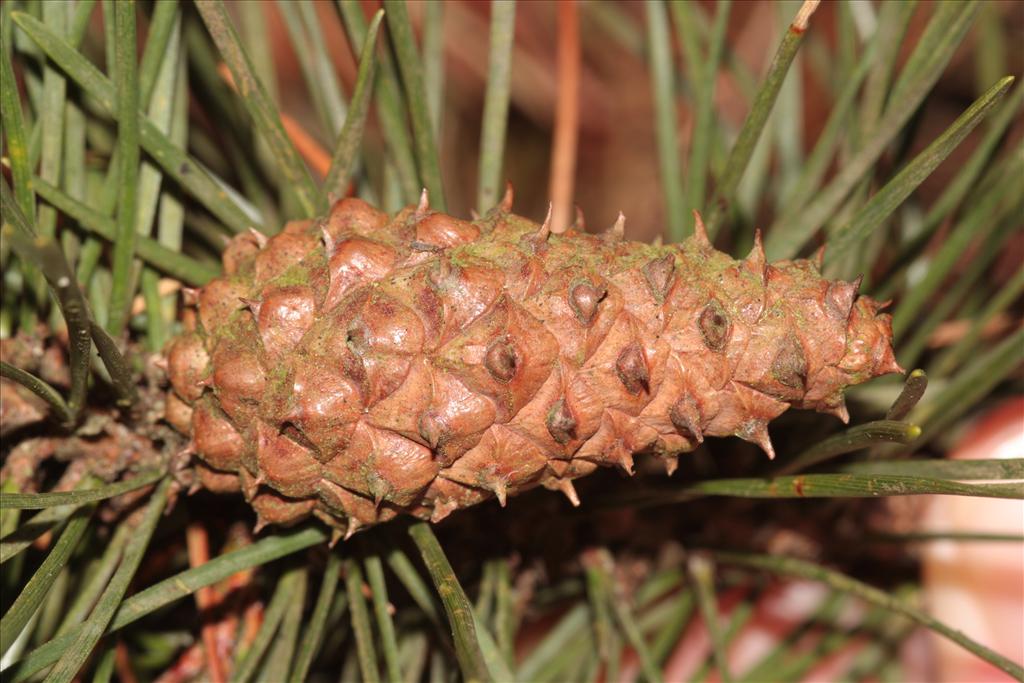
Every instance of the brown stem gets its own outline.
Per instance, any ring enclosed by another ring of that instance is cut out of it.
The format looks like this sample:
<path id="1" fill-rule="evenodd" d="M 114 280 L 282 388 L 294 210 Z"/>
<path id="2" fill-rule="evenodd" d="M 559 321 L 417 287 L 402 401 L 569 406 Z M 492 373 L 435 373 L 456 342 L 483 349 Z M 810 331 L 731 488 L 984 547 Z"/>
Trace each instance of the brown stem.
<path id="1" fill-rule="evenodd" d="M 330 168 L 331 156 L 317 140 L 304 128 L 300 122 L 287 114 L 281 113 L 281 123 L 287 136 L 307 165 L 322 179 L 326 176 Z M 234 90 L 235 84 L 227 64 L 221 63 L 218 66 L 218 73 L 225 82 Z"/>
<path id="2" fill-rule="evenodd" d="M 331 165 L 331 156 L 316 139 L 309 134 L 299 121 L 288 115 L 282 113 L 281 120 L 287 136 L 295 147 L 303 159 L 320 178 L 326 177 Z"/>
<path id="3" fill-rule="evenodd" d="M 202 636 L 209 679 L 212 683 L 223 683 L 227 680 L 223 663 L 218 655 L 217 642 L 216 623 L 204 617 L 202 628 Z M 209 541 L 207 531 L 201 522 L 196 521 L 189 524 L 186 530 L 186 540 L 190 567 L 195 568 L 204 564 L 209 560 Z M 195 596 L 198 609 L 203 616 L 208 615 L 208 611 L 216 601 L 216 595 L 212 587 L 207 586 L 197 590 Z"/>
<path id="4" fill-rule="evenodd" d="M 129 651 L 123 641 L 118 640 L 115 649 L 115 668 L 118 680 L 124 683 L 138 683 L 138 679 L 135 674 L 131 664 Z"/>
<path id="5" fill-rule="evenodd" d="M 558 4 L 558 47 L 557 58 L 558 80 L 554 136 L 551 160 L 551 174 L 549 190 L 552 203 L 552 232 L 560 233 L 568 229 L 574 214 L 573 190 L 577 152 L 579 113 L 580 52 L 578 8 L 575 0 L 565 0 Z"/>

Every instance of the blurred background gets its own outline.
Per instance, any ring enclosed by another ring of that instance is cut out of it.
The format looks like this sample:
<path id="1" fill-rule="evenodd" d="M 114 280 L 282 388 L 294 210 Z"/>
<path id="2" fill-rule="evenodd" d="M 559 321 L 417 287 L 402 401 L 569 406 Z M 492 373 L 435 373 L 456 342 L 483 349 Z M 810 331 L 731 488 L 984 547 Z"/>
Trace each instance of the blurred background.
<path id="1" fill-rule="evenodd" d="M 649 240 L 663 231 L 664 206 L 658 172 L 654 103 L 646 37 L 643 1 L 580 1 L 581 78 L 576 201 L 597 230 L 611 224 L 620 209 L 627 214 L 627 234 L 632 239 Z M 557 1 L 533 0 L 517 4 L 505 173 L 516 189 L 516 211 L 540 221 L 547 207 L 549 170 L 557 88 Z M 440 155 L 450 211 L 464 217 L 474 205 L 483 99 L 486 85 L 490 2 L 456 0 L 442 3 L 410 2 L 410 16 L 422 33 L 424 14 L 434 10 L 442 15 L 443 79 Z M 844 32 L 873 32 L 873 14 L 856 11 L 860 3 L 823 2 L 794 66 L 800 78 L 789 77 L 783 94 L 798 105 L 773 116 L 774 145 L 782 145 L 783 129 L 795 131 L 798 145 L 769 166 L 766 191 L 777 194 L 813 147 L 843 83 L 835 78 L 850 42 L 861 40 Z M 924 148 L 1011 66 L 1010 74 L 1024 71 L 1024 4 L 1010 0 L 985 1 L 977 21 L 927 100 L 905 144 L 911 155 Z M 727 138 L 734 138 L 749 110 L 752 97 L 782 35 L 800 5 L 800 1 L 744 0 L 734 3 L 728 20 L 725 62 L 717 79 L 714 102 L 716 124 Z M 329 138 L 320 126 L 302 77 L 298 59 L 276 3 L 263 3 L 282 109 L 301 122 L 329 150 Z M 317 2 L 326 44 L 349 93 L 355 80 L 357 63 L 332 3 Z M 979 128 L 924 182 L 918 192 L 920 204 L 928 207 L 970 155 L 983 133 Z M 687 158 L 695 111 L 683 83 L 677 102 L 680 157 Z M 936 2 L 922 2 L 911 18 L 899 59 L 904 61 L 920 38 Z M 770 200 L 754 203 L 748 219 L 761 227 L 771 221 Z M 1003 273 L 1024 256 L 1024 238 L 1020 235 L 1004 256 Z M 680 82 L 685 78 L 686 54 L 673 31 L 673 52 Z M 1024 135 L 1024 120 L 1018 119 L 1009 132 L 1008 148 Z M 715 2 L 701 2 L 698 16 L 709 26 Z M 362 2 L 368 16 L 377 2 Z"/>
<path id="2" fill-rule="evenodd" d="M 594 649 L 586 620 L 572 616 L 603 603 L 595 582 L 633 608 L 658 652 L 667 681 L 715 676 L 710 635 L 699 618 L 666 625 L 666 607 L 695 614 L 690 547 L 728 547 L 819 562 L 932 609 L 938 617 L 1019 662 L 1024 656 L 1024 547 L 1020 542 L 917 544 L 912 534 L 964 531 L 1024 535 L 1024 510 L 1019 501 L 910 497 L 875 500 L 760 501 L 725 497 L 664 505 L 685 482 L 766 475 L 774 471 L 755 446 L 732 438 L 706 444 L 683 461 L 671 480 L 648 459 L 639 460 L 637 478 L 603 470 L 577 484 L 585 505 L 574 511 L 555 493 L 537 490 L 516 498 L 505 510 L 490 502 L 454 515 L 436 530 L 462 584 L 520 664 L 571 680 L 573 662 L 543 660 L 537 653 L 557 629 L 575 623 L 579 653 Z M 934 266 L 950 236 L 974 224 L 978 231 L 904 319 L 904 338 L 918 346 L 903 365 L 927 367 L 932 383 L 921 409 L 907 417 L 926 429 L 919 459 L 1024 457 L 1024 400 L 1020 400 L 1024 349 L 1001 350 L 1021 329 L 1020 272 L 1024 257 L 1024 176 L 1018 172 L 1024 130 L 1019 81 L 1005 99 L 1010 120 L 1001 133 L 994 114 L 967 136 L 875 233 L 864 273 L 901 307 Z M 677 160 L 691 159 L 697 108 L 693 85 L 719 3 L 575 2 L 579 41 L 578 124 L 570 127 L 575 153 L 571 199 L 584 214 L 586 230 L 603 231 L 624 211 L 627 238 L 648 241 L 668 236 L 648 15 L 652 5 L 664 8 Z M 889 613 L 825 590 L 823 582 L 800 582 L 726 567 L 707 583 L 717 590 L 723 628 L 731 628 L 730 662 L 740 671 L 774 648 L 775 659 L 760 662 L 773 679 L 1009 680 L 1006 675 Z M 775 222 L 887 7 L 886 3 L 854 0 L 819 5 L 716 242 L 735 255 L 748 249 L 755 228 Z M 489 56 L 490 1 L 408 2 L 420 49 L 449 212 L 466 218 L 477 208 L 478 164 Z M 242 103 L 229 91 L 229 74 L 192 3 L 182 3 L 182 65 L 188 64 L 187 150 L 261 212 L 268 232 L 299 214 Z M 1004 75 L 1024 75 L 1024 2 L 1001 0 L 980 3 L 972 25 L 929 94 L 822 233 L 841 226 Z M 548 205 L 560 83 L 558 53 L 566 33 L 564 3 L 522 0 L 516 4 L 507 139 L 502 175 L 515 186 L 515 212 L 541 221 Z M 326 172 L 340 116 L 306 85 L 317 68 L 308 17 L 298 23 L 290 2 L 226 2 L 256 72 L 281 112 L 289 136 L 318 181 Z M 711 196 L 777 47 L 802 3 L 789 1 L 735 0 L 728 15 L 721 66 L 715 75 L 707 197 Z M 188 566 L 180 531 L 190 519 L 208 528 L 216 553 L 253 542 L 251 509 L 239 498 L 201 492 L 182 501 L 162 528 L 168 546 L 149 553 L 141 575 L 150 582 Z M 203 678 L 195 606 L 184 602 L 142 624 L 120 643 L 135 657 L 125 667 L 167 682 Z M 395 179 L 377 103 L 371 106 L 354 192 L 391 211 L 416 198 Z M 217 223 L 209 208 L 169 180 L 161 192 L 184 203 L 182 252 L 209 266 L 232 233 L 245 228 Z M 358 61 L 334 2 L 308 3 L 345 102 L 351 102 Z M 74 87 L 70 97 L 89 106 L 86 202 L 97 210 L 114 211 L 97 198 L 116 143 L 117 126 Z M 450 680 L 458 669 L 417 602 L 399 588 L 390 594 L 403 644 L 421 638 Z M 771 426 L 783 460 L 838 432 L 838 421 L 794 412 Z M 918 245 L 913 234 L 993 130 L 999 139 L 966 193 Z M 15 71 L 29 110 L 39 118 L 44 58 L 25 34 L 15 31 Z M 335 612 L 317 672 L 357 673 L 347 615 Z M 903 386 L 895 376 L 863 386 L 850 401 L 854 425 L 884 416 Z M 78 273 L 101 323 L 111 289 L 107 242 Z M 398 520 L 355 537 L 341 549 L 359 559 L 409 543 Z M 945 2 L 917 2 L 895 56 L 897 74 Z M 80 49 L 98 66 L 112 61 L 102 11 L 95 11 Z M 278 562 L 247 577 L 246 605 L 262 608 L 287 563 Z M 864 144 L 851 120 L 825 173 L 822 188 Z M 59 388 L 69 384 L 58 341 L 30 330 L 61 372 L 38 372 Z M 144 304 L 131 311 L 132 340 L 157 351 L 163 342 L 147 332 Z M 168 331 L 179 324 L 179 282 L 162 279 Z M 618 634 L 622 681 L 640 676 L 638 656 Z M 500 632 L 497 585 L 514 609 L 514 633 Z M 139 53 L 143 53 L 155 3 L 139 2 Z M 6 272 L 5 310 L 20 307 L 16 266 Z M 318 572 L 328 554 L 318 547 L 290 565 Z M 945 294 L 963 281 L 958 302 L 932 319 Z M 1002 196 L 981 214 L 971 212 L 979 196 Z M 61 236 L 76 233 L 75 218 L 60 214 Z M 833 629 L 818 609 L 827 602 L 839 616 Z M 1013 295 L 990 317 L 987 305 L 1007 292 Z M 357 5 L 368 20 L 380 3 L 366 0 Z M 649 587 L 668 575 L 675 582 L 662 594 Z M 17 6 L 41 17 L 40 2 L 25 1 Z M 685 44 L 680 20 L 703 44 Z M 819 638 L 797 645 L 785 639 L 803 633 Z M 600 665 L 610 672 L 611 649 L 603 649 Z M 784 658 L 808 652 L 813 658 L 797 664 Z M 814 238 L 799 253 L 809 255 L 823 240 Z M 148 656 L 162 637 L 159 662 Z M 58 315 L 49 320 L 60 337 Z"/>

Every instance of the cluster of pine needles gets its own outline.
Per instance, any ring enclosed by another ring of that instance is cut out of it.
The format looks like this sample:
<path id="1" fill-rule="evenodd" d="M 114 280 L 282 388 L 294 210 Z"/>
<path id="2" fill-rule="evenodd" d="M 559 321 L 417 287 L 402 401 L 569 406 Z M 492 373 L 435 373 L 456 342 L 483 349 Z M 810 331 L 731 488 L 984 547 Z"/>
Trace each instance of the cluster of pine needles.
<path id="1" fill-rule="evenodd" d="M 713 647 L 694 679 L 796 680 L 856 638 L 865 643 L 845 679 L 900 679 L 899 642 L 918 627 L 929 628 L 1020 679 L 1024 669 L 923 611 L 915 548 L 928 540 L 884 525 L 884 498 L 928 494 L 1023 498 L 1024 460 L 958 462 L 942 459 L 963 421 L 1019 386 L 1024 332 L 1018 321 L 1024 269 L 997 281 L 992 268 L 1020 227 L 1024 149 L 1018 133 L 1024 91 L 1008 74 L 1023 61 L 1006 39 L 996 3 L 839 2 L 828 15 L 838 37 L 833 47 L 816 2 L 778 4 L 780 39 L 765 74 L 752 73 L 727 39 L 729 22 L 746 3 L 558 3 L 544 6 L 556 36 L 558 81 L 550 192 L 557 214 L 571 215 L 581 38 L 633 52 L 649 69 L 666 242 L 691 233 L 690 208 L 702 209 L 716 244 L 744 254 L 760 223 L 771 260 L 808 254 L 824 243 L 827 276 L 864 279 L 861 291 L 893 302 L 897 356 L 909 376 L 877 380 L 850 393 L 854 427 L 796 414 L 772 426 L 780 458 L 768 464 L 735 439 L 705 444 L 669 479 L 642 471 L 631 481 L 606 472 L 582 483 L 579 511 L 547 491 L 461 513 L 439 527 L 399 520 L 328 548 L 329 531 L 316 524 L 252 535 L 253 514 L 240 500 L 178 491 L 173 437 L 162 450 L 126 460 L 103 449 L 99 435 L 128 440 L 134 424 L 160 435 L 161 381 L 151 362 L 179 328 L 179 288 L 200 286 L 219 273 L 219 252 L 231 236 L 252 228 L 272 235 L 287 219 L 322 215 L 333 198 L 354 194 L 390 211 L 414 202 L 424 187 L 438 210 L 454 195 L 483 213 L 497 202 L 506 175 L 516 14 L 530 8 L 505 0 L 493 1 L 479 138 L 448 130 L 462 149 L 479 149 L 476 192 L 447 192 L 442 176 L 445 16 L 459 5 L 385 0 L 372 17 L 358 0 L 288 0 L 273 7 L 294 50 L 308 100 L 305 120 L 283 114 L 266 1 L 11 0 L 0 5 L 0 97 L 3 131 L 1 333 L 9 409 L 42 410 L 34 422 L 3 425 L 4 475 L 0 500 L 0 664 L 4 681 L 140 680 L 613 681 L 630 665 L 648 682 L 662 681 L 664 662 L 691 622 L 706 623 Z M 773 581 L 794 577 L 823 584 L 830 596 L 817 612 L 749 671 L 729 672 L 727 649 Z M 973 44 L 977 98 L 919 150 L 914 144 L 930 95 L 965 40 Z M 827 75 L 829 114 L 817 138 L 808 141 L 800 125 L 807 71 Z M 939 194 L 924 201 L 917 188 L 970 134 L 973 144 Z M 747 113 L 737 128 L 717 114 L 715 89 L 724 75 L 736 83 Z M 324 32 L 341 26 L 357 68 L 353 85 L 341 83 Z M 854 627 L 835 618 L 847 601 L 866 606 Z M 722 594 L 738 590 L 739 602 L 720 619 Z M 689 144 L 681 145 L 680 106 L 689 111 Z M 17 451 L 27 442 L 53 446 L 39 457 Z M 810 650 L 794 645 L 806 633 L 818 634 Z"/>

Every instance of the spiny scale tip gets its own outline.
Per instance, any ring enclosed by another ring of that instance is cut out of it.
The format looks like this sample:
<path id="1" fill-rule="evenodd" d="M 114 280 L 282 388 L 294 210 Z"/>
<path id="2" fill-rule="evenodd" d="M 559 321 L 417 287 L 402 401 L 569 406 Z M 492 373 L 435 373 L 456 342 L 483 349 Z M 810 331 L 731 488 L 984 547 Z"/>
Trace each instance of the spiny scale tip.
<path id="1" fill-rule="evenodd" d="M 850 416 L 844 400 L 840 399 L 837 405 L 825 407 L 820 409 L 819 412 L 832 415 L 838 418 L 845 424 L 849 424 Z"/>
<path id="2" fill-rule="evenodd" d="M 755 231 L 753 247 L 747 258 L 748 262 L 764 264 L 767 262 L 763 241 L 762 231 L 758 227 Z"/>
<path id="3" fill-rule="evenodd" d="M 678 468 L 679 459 L 677 455 L 663 456 L 663 463 L 666 473 L 666 475 L 671 477 Z"/>
<path id="4" fill-rule="evenodd" d="M 553 212 L 553 202 L 549 202 L 549 204 L 546 216 L 541 226 L 535 235 L 535 239 L 539 242 L 543 242 L 547 240 L 551 233 L 551 227 Z"/>
<path id="5" fill-rule="evenodd" d="M 694 236 L 700 249 L 708 249 L 713 248 L 709 238 L 706 227 L 701 216 L 700 212 L 695 209 L 692 211 L 695 223 L 694 228 Z"/>
<path id="6" fill-rule="evenodd" d="M 505 507 L 507 503 L 507 484 L 503 479 L 497 476 L 493 476 L 488 483 L 488 487 L 495 495 L 498 500 L 501 507 Z"/>
<path id="7" fill-rule="evenodd" d="M 623 241 L 625 234 L 625 224 L 626 218 L 623 212 L 620 211 L 615 222 L 609 230 L 605 234 L 606 240 L 614 242 Z"/>
<path id="8" fill-rule="evenodd" d="M 823 267 L 824 263 L 824 259 L 826 250 L 826 245 L 822 244 L 816 251 L 813 258 L 813 262 L 818 270 L 820 272 Z"/>
<path id="9" fill-rule="evenodd" d="M 250 227 L 248 230 L 249 234 L 253 237 L 257 244 L 260 249 L 265 248 L 268 242 L 268 237 L 253 227 Z"/>
<path id="10" fill-rule="evenodd" d="M 423 215 L 428 212 L 430 208 L 429 199 L 429 191 L 424 187 L 421 191 L 421 193 L 417 207 L 415 212 L 418 217 Z"/>
<path id="11" fill-rule="evenodd" d="M 512 183 L 507 180 L 504 194 L 499 204 L 499 207 L 501 211 L 506 213 L 511 212 L 513 206 L 514 194 Z"/>
<path id="12" fill-rule="evenodd" d="M 255 317 L 258 317 L 262 306 L 262 302 L 258 300 L 244 297 L 239 297 L 239 301 L 243 304 L 243 306 L 249 309 Z"/>
<path id="13" fill-rule="evenodd" d="M 739 436 L 743 439 L 751 443 L 758 445 L 766 454 L 770 460 L 774 460 L 775 456 L 775 452 L 767 430 L 767 426 L 765 422 L 753 422 L 747 424 L 745 430 Z"/>
<path id="14" fill-rule="evenodd" d="M 558 483 L 558 488 L 566 497 L 573 506 L 574 507 L 579 507 L 581 503 L 577 493 L 571 480 L 569 479 L 561 479 Z"/>

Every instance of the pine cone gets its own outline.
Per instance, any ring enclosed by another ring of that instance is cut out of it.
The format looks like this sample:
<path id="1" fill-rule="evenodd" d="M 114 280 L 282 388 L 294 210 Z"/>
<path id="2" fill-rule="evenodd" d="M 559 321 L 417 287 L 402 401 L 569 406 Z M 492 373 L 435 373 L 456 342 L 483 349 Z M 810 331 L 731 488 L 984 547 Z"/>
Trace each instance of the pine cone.
<path id="1" fill-rule="evenodd" d="M 191 436 L 200 480 L 213 491 L 243 491 L 262 523 L 291 524 L 314 514 L 346 534 L 404 513 L 435 521 L 493 495 L 501 499 L 539 484 L 562 491 L 577 505 L 572 480 L 606 464 L 632 469 L 632 454 L 645 451 L 663 459 L 671 472 L 678 454 L 692 450 L 707 436 L 740 436 L 773 455 L 766 424 L 792 405 L 847 418 L 842 391 L 877 375 L 901 371 L 892 354 L 890 320 L 869 297 L 857 296 L 857 284 L 824 280 L 810 260 L 767 263 L 759 238 L 749 257 L 739 262 L 711 247 L 698 216 L 697 234 L 681 245 L 659 246 L 623 241 L 621 221 L 603 237 L 571 231 L 560 235 L 510 212 L 511 196 L 481 220 L 469 222 L 429 210 L 425 202 L 389 217 L 357 199 L 341 199 L 323 220 L 292 222 L 270 239 L 254 232 L 234 238 L 223 257 L 226 274 L 197 292 L 193 329 L 171 343 L 167 360 L 172 387 L 166 419 Z"/>

